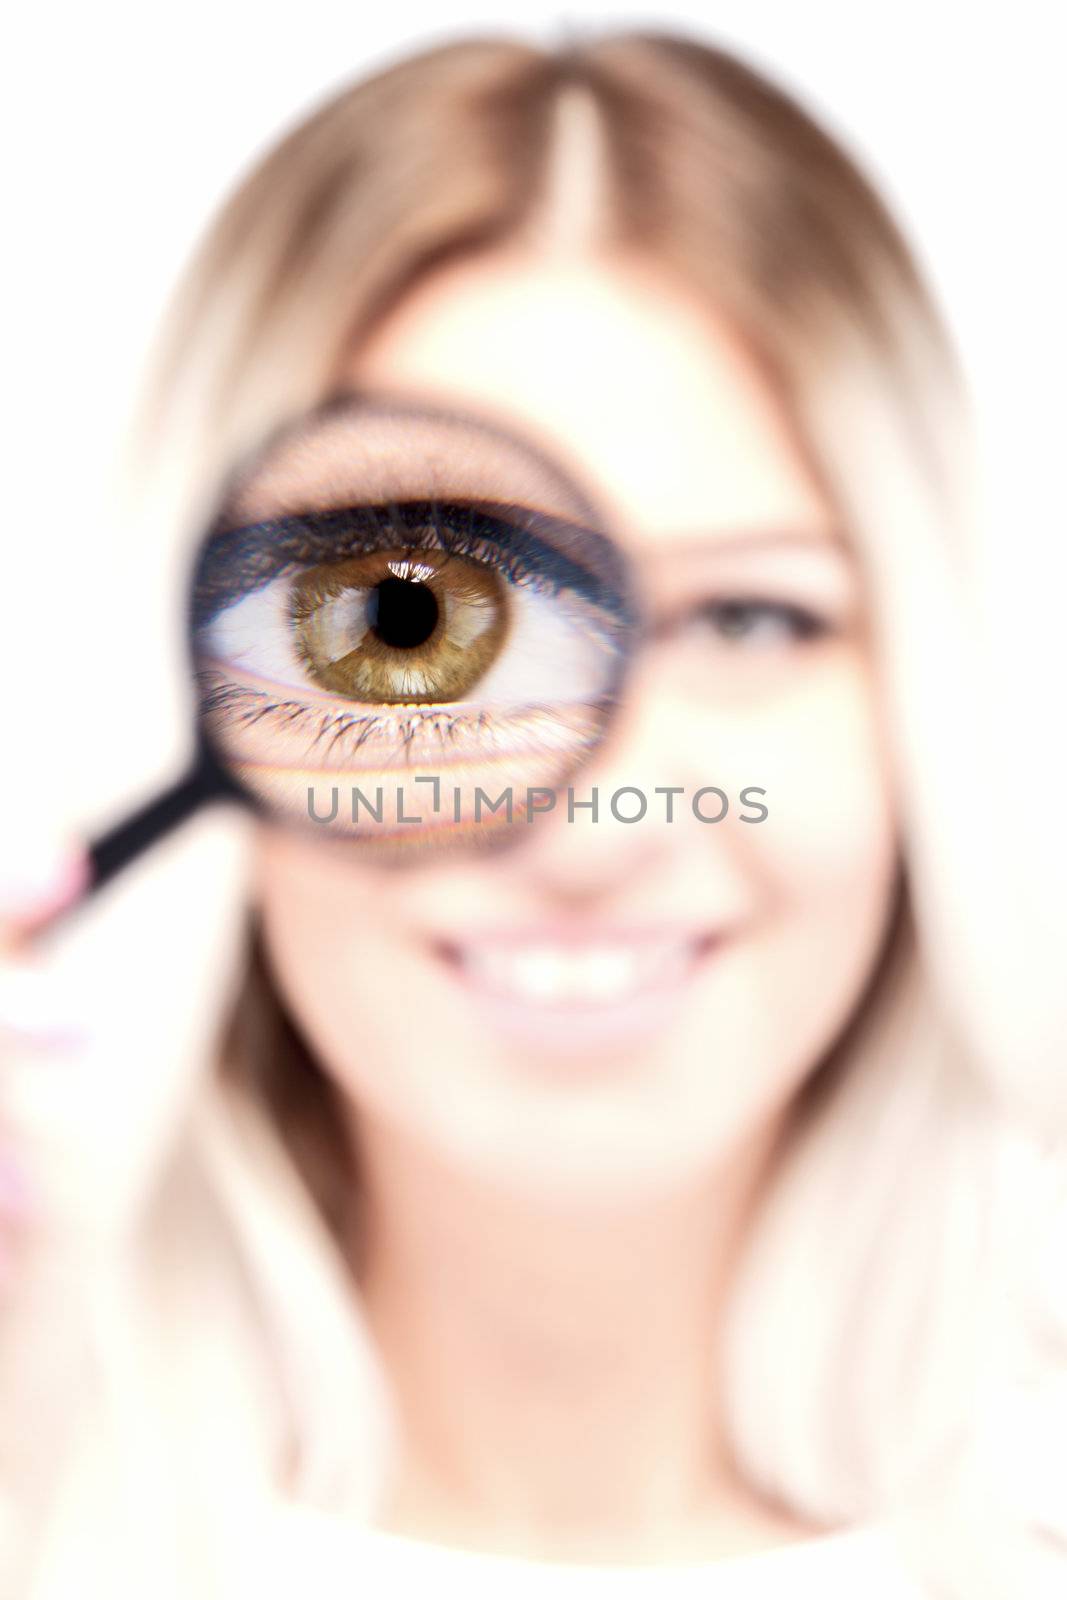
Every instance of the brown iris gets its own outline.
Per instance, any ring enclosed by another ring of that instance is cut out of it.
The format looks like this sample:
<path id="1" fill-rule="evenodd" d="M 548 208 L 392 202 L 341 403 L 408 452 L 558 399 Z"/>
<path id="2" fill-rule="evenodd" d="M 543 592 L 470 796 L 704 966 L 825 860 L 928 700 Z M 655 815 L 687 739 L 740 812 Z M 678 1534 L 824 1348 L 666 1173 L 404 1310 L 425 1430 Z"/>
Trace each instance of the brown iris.
<path id="1" fill-rule="evenodd" d="M 508 628 L 505 582 L 490 568 L 459 556 L 433 551 L 377 552 L 311 568 L 294 579 L 289 604 L 297 651 L 315 683 L 349 699 L 366 703 L 418 703 L 455 701 L 468 693 L 496 659 Z"/>

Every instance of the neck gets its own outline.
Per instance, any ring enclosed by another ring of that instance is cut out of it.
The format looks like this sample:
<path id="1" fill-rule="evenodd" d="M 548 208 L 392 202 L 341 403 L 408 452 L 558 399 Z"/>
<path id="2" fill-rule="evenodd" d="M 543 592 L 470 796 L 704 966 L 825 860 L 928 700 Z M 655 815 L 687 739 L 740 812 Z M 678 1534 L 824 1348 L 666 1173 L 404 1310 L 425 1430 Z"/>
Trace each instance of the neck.
<path id="1" fill-rule="evenodd" d="M 797 1526 L 758 1502 L 740 1483 L 724 1439 L 719 1366 L 719 1335 L 730 1273 L 768 1158 L 775 1127 L 695 1183 L 634 1202 L 568 1204 L 482 1185 L 389 1130 L 364 1123 L 359 1133 L 363 1195 L 358 1269 L 366 1313 L 390 1379 L 402 1437 L 397 1483 L 384 1526 L 413 1536 L 558 1559 L 632 1559 L 723 1554 L 789 1538 Z"/>

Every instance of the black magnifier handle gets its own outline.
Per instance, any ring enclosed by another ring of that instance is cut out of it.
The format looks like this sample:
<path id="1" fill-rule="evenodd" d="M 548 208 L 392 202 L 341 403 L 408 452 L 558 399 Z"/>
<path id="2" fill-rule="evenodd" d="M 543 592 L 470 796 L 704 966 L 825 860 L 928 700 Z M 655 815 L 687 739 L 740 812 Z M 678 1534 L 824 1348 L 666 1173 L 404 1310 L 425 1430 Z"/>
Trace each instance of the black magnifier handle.
<path id="1" fill-rule="evenodd" d="M 210 769 L 198 758 L 183 776 L 91 842 L 88 849 L 90 872 L 89 893 L 99 889 L 168 833 L 188 818 L 217 793 Z"/>
<path id="2" fill-rule="evenodd" d="M 214 759 L 205 745 L 201 747 L 183 775 L 88 844 L 88 875 L 85 887 L 77 899 L 19 930 L 24 937 L 34 938 L 62 922 L 108 882 L 207 803 L 223 798 L 236 798 L 240 792 Z"/>

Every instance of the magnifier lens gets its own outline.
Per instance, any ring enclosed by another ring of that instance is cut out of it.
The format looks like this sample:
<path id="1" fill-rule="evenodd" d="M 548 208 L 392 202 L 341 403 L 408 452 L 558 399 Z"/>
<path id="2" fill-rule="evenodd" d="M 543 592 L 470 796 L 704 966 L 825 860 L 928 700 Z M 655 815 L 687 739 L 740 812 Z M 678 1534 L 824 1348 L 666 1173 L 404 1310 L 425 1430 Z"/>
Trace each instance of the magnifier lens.
<path id="1" fill-rule="evenodd" d="M 282 433 L 230 488 L 199 554 L 192 590 L 192 646 L 203 733 L 216 758 L 258 808 L 291 824 L 405 853 L 459 843 L 487 845 L 501 840 L 587 759 L 604 735 L 630 648 L 636 618 L 626 564 L 581 490 L 545 457 L 485 421 L 348 396 Z"/>

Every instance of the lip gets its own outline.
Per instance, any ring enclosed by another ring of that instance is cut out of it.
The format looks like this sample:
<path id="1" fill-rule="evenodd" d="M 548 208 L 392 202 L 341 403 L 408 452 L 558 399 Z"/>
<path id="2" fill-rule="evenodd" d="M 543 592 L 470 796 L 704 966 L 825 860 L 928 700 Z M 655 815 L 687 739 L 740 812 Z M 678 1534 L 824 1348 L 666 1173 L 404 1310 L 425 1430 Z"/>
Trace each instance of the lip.
<path id="1" fill-rule="evenodd" d="M 646 1049 L 669 1028 L 683 1008 L 694 981 L 721 947 L 723 936 L 706 929 L 593 927 L 559 923 L 520 928 L 497 927 L 466 936 L 433 941 L 432 949 L 440 970 L 474 1013 L 480 1026 L 527 1052 L 571 1059 L 630 1054 Z"/>

